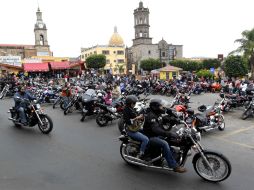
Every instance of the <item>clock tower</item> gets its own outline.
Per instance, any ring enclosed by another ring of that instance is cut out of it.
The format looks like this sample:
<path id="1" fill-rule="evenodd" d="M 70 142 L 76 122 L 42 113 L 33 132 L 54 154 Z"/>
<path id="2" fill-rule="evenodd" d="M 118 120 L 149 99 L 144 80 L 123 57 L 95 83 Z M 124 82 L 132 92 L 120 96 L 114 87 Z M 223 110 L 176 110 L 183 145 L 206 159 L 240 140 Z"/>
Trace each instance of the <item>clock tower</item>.
<path id="1" fill-rule="evenodd" d="M 44 24 L 42 18 L 42 13 L 38 7 L 37 13 L 36 11 L 37 19 L 34 29 L 35 39 L 35 47 L 37 51 L 37 56 L 51 56 L 50 48 L 49 47 L 47 37 L 47 30 L 45 22 Z"/>

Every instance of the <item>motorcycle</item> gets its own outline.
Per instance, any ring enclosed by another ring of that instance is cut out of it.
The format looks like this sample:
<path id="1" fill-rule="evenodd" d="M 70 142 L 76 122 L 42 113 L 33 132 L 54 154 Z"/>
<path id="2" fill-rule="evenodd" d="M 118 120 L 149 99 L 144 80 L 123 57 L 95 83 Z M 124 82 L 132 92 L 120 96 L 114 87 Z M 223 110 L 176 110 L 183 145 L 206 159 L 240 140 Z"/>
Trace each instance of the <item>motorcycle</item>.
<path id="1" fill-rule="evenodd" d="M 48 134 L 52 131 L 53 127 L 53 122 L 51 118 L 46 114 L 45 114 L 41 108 L 40 104 L 35 100 L 30 102 L 29 100 L 25 99 L 24 100 L 27 105 L 25 112 L 29 127 L 33 127 L 37 124 L 40 130 L 43 134 Z M 21 127 L 22 125 L 20 122 L 19 115 L 18 111 L 14 108 L 16 107 L 13 107 L 7 112 L 11 114 L 11 117 L 7 118 L 12 121 L 16 127 Z"/>
<path id="2" fill-rule="evenodd" d="M 202 105 L 198 107 L 198 110 L 202 113 L 198 113 L 194 114 L 194 110 L 191 114 L 190 112 L 188 113 L 190 118 L 187 118 L 186 120 L 191 118 L 192 120 L 192 126 L 196 128 L 199 132 L 201 132 L 205 131 L 206 132 L 217 128 L 221 131 L 223 131 L 225 128 L 225 121 L 224 117 L 221 112 L 221 107 L 219 106 L 215 106 L 215 104 L 212 106 L 208 106 Z"/>
<path id="3" fill-rule="evenodd" d="M 197 152 L 193 157 L 192 162 L 195 172 L 202 178 L 207 181 L 212 182 L 218 182 L 222 181 L 226 179 L 230 176 L 231 172 L 231 165 L 229 160 L 222 154 L 214 151 L 206 150 L 202 147 L 200 143 L 201 137 L 200 133 L 194 128 L 189 128 L 187 124 L 183 121 L 180 122 L 185 126 L 176 129 L 176 133 L 178 136 L 178 140 L 174 139 L 164 138 L 171 146 L 171 150 L 176 161 L 179 166 L 184 166 L 186 162 L 188 157 L 190 156 L 189 151 L 193 150 Z M 125 134 L 119 137 L 119 140 L 122 142 L 120 148 L 120 154 L 123 160 L 127 163 L 131 165 L 141 166 L 151 168 L 169 171 L 173 171 L 173 169 L 169 168 L 163 155 L 161 149 L 156 148 L 150 141 L 146 150 L 145 155 L 149 155 L 149 159 L 142 160 L 137 157 L 139 152 L 140 146 L 141 143 L 133 140 Z"/>
<path id="4" fill-rule="evenodd" d="M 97 101 L 98 102 L 102 100 L 102 95 L 100 96 L 101 98 L 98 98 L 95 90 L 91 89 L 88 89 L 82 97 L 83 107 L 82 111 L 82 115 L 81 122 L 83 122 L 85 120 L 86 116 L 97 115 L 99 113 L 99 109 L 97 105 Z"/>
<path id="5" fill-rule="evenodd" d="M 254 98 L 252 98 L 252 102 L 251 100 L 248 105 L 247 104 L 246 108 L 241 117 L 244 121 L 245 120 L 251 116 L 253 116 L 254 114 Z M 251 93 L 254 94 L 254 92 Z"/>
<path id="6" fill-rule="evenodd" d="M 2 99 L 7 96 L 13 96 L 15 92 L 13 91 L 15 90 L 11 90 L 11 88 L 9 84 L 6 84 L 2 90 L 0 94 L 0 99 Z"/>

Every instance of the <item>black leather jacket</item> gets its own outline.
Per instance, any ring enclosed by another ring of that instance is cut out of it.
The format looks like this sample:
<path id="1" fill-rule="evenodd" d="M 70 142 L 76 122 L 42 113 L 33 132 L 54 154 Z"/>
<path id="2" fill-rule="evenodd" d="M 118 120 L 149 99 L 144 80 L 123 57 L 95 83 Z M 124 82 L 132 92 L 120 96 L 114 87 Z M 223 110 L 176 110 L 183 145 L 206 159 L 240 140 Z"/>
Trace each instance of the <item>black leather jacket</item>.
<path id="1" fill-rule="evenodd" d="M 145 122 L 143 129 L 146 136 L 147 135 L 150 139 L 150 137 L 154 137 L 161 136 L 166 137 L 170 136 L 170 133 L 166 131 L 163 127 L 163 120 L 161 116 L 154 113 L 154 112 L 151 111 L 146 115 Z"/>

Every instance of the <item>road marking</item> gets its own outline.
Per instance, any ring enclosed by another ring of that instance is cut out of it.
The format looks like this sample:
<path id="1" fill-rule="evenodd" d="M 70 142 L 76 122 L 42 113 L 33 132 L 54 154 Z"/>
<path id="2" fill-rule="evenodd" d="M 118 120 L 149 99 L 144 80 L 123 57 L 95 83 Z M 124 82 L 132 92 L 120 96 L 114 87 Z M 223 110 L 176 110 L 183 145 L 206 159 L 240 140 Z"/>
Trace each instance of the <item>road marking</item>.
<path id="1" fill-rule="evenodd" d="M 254 126 L 250 126 L 252 127 L 249 127 L 241 129 L 236 130 L 232 132 L 228 133 L 224 135 L 221 135 L 218 137 L 222 138 L 231 136 L 237 134 L 244 132 L 249 130 L 254 129 Z"/>
<path id="2" fill-rule="evenodd" d="M 219 137 L 211 137 L 225 142 L 226 142 L 237 145 L 247 148 L 249 148 L 253 150 L 254 150 L 254 146 L 249 145 L 247 144 L 241 143 L 234 141 Z"/>

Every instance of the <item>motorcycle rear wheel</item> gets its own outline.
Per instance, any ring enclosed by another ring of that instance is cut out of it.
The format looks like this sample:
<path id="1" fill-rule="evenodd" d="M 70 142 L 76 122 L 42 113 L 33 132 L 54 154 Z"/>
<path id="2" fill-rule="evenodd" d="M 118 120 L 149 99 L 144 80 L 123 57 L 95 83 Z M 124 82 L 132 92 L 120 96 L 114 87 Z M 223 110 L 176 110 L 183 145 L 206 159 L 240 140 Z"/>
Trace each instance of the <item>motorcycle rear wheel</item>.
<path id="1" fill-rule="evenodd" d="M 105 115 L 106 114 L 100 113 L 96 116 L 96 123 L 101 127 L 103 127 L 107 125 L 108 123 L 108 121 Z"/>
<path id="2" fill-rule="evenodd" d="M 40 115 L 40 118 L 43 124 L 42 126 L 39 122 L 38 125 L 38 126 L 40 130 L 43 134 L 48 134 L 52 131 L 53 127 L 53 122 L 51 118 L 47 115 Z"/>
<path id="3" fill-rule="evenodd" d="M 208 152 L 204 152 L 204 154 L 214 171 L 212 172 L 205 162 L 200 154 L 196 156 L 194 156 L 193 162 L 193 166 L 195 170 L 196 173 L 202 178 L 207 181 L 212 182 L 218 182 L 222 181 L 226 179 L 230 176 L 231 172 L 231 165 L 229 161 L 226 157 L 221 154 L 213 152 L 207 151 Z"/>

